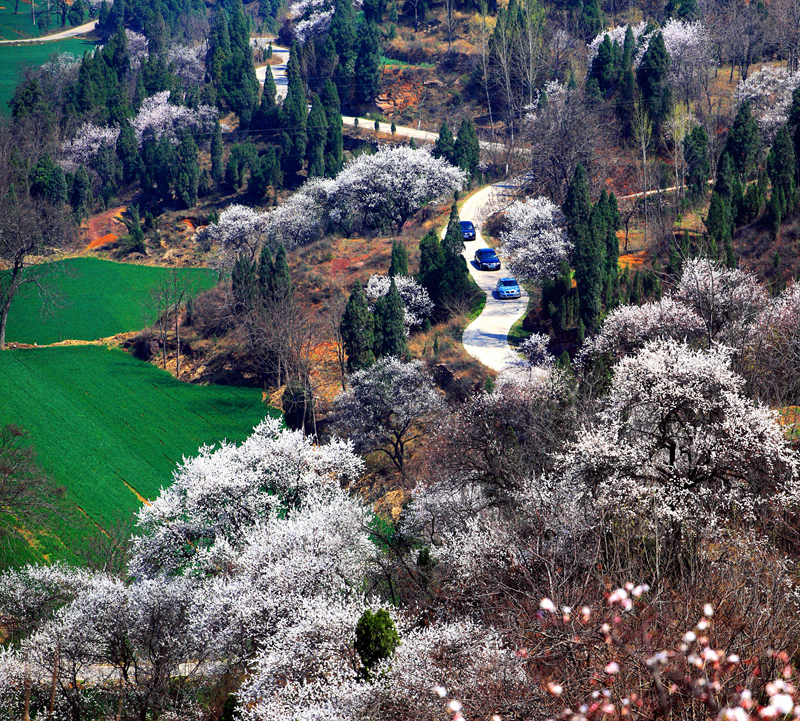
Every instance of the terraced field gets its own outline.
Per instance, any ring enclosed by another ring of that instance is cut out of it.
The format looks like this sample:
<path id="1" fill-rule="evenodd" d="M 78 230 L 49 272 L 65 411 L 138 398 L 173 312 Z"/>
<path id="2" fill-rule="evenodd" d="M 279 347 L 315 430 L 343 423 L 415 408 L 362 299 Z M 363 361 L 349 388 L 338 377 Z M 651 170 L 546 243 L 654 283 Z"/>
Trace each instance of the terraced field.
<path id="1" fill-rule="evenodd" d="M 249 388 L 189 385 L 150 365 L 139 361 L 120 351 L 98 346 L 72 346 L 0 352 L 0 424 L 12 422 L 28 429 L 41 466 L 65 489 L 67 502 L 81 508 L 86 524 L 57 522 L 54 535 L 33 534 L 26 545 L 18 542 L 4 552 L 13 554 L 13 561 L 71 559 L 98 526 L 108 528 L 130 516 L 145 499 L 156 497 L 161 487 L 169 484 L 174 466 L 185 455 L 195 455 L 200 446 L 224 439 L 240 442 L 265 415 L 278 413 L 263 404 L 260 390 Z"/>

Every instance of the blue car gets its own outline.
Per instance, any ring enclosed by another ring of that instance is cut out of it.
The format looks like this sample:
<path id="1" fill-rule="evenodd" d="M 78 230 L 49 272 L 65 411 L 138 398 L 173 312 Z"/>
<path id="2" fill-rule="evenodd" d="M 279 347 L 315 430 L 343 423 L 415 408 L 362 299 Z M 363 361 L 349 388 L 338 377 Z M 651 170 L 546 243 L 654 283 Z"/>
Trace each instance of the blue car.
<path id="1" fill-rule="evenodd" d="M 463 241 L 471 241 L 476 239 L 476 233 L 474 225 L 471 221 L 460 221 L 460 225 L 462 236 Z"/>
<path id="2" fill-rule="evenodd" d="M 489 248 L 481 248 L 476 251 L 474 256 L 477 267 L 481 270 L 499 270 L 501 266 L 500 260 L 493 249 Z"/>
<path id="3" fill-rule="evenodd" d="M 514 298 L 521 298 L 521 289 L 517 281 L 512 277 L 506 277 L 498 280 L 496 288 L 499 299 Z"/>

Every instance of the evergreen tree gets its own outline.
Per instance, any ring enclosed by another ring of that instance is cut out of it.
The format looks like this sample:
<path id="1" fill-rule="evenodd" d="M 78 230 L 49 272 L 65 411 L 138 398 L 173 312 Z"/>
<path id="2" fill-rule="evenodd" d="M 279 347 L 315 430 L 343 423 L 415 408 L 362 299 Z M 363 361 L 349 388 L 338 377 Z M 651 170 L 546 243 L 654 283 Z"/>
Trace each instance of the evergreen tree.
<path id="1" fill-rule="evenodd" d="M 420 268 L 417 278 L 421 285 L 426 288 L 432 301 L 438 305 L 440 297 L 440 285 L 444 260 L 438 233 L 434 230 L 430 230 L 422 239 L 419 246 L 420 254 Z"/>
<path id="2" fill-rule="evenodd" d="M 235 260 L 231 275 L 231 287 L 233 299 L 233 314 L 242 315 L 248 313 L 254 308 L 258 290 L 258 283 L 255 264 L 245 255 L 241 255 Z"/>
<path id="3" fill-rule="evenodd" d="M 707 192 L 709 175 L 711 170 L 708 152 L 708 135 L 703 125 L 698 125 L 688 134 L 684 141 L 684 155 L 687 168 L 686 175 L 686 183 L 688 187 L 690 196 L 695 199 L 701 199 L 705 197 Z"/>
<path id="4" fill-rule="evenodd" d="M 267 66 L 264 85 L 259 106 L 253 118 L 252 125 L 253 129 L 264 132 L 275 131 L 279 123 L 279 110 L 276 103 L 277 89 L 270 66 Z"/>
<path id="5" fill-rule="evenodd" d="M 730 153 L 726 151 L 722 154 L 713 191 L 718 194 L 731 205 L 734 195 L 734 187 L 736 176 L 734 165 Z"/>
<path id="6" fill-rule="evenodd" d="M 313 105 L 308 117 L 307 123 L 308 143 L 307 147 L 308 169 L 308 177 L 324 176 L 325 172 L 324 151 L 328 135 L 326 112 L 319 99 Z"/>
<path id="7" fill-rule="evenodd" d="M 369 309 L 368 303 L 361 284 L 357 281 L 353 287 L 340 324 L 340 331 L 347 358 L 347 369 L 349 373 L 364 369 L 374 364 L 375 358 L 373 351 L 374 329 L 373 317 Z"/>
<path id="8" fill-rule="evenodd" d="M 434 146 L 432 153 L 434 157 L 441 158 L 450 161 L 453 156 L 455 142 L 451 131 L 447 123 L 443 122 L 440 129 L 439 136 Z"/>
<path id="9" fill-rule="evenodd" d="M 222 182 L 223 178 L 223 145 L 220 122 L 216 121 L 211 143 L 211 178 L 218 187 Z"/>
<path id="10" fill-rule="evenodd" d="M 397 275 L 407 276 L 409 271 L 408 264 L 409 259 L 407 251 L 404 244 L 398 240 L 394 240 L 392 246 L 391 259 L 388 274 L 391 277 Z"/>
<path id="11" fill-rule="evenodd" d="M 271 288 L 271 281 L 274 270 L 272 255 L 269 247 L 265 242 L 262 246 L 259 256 L 257 274 L 259 295 L 263 303 L 267 303 L 272 299 Z"/>
<path id="12" fill-rule="evenodd" d="M 341 110 L 339 96 L 335 84 L 328 78 L 323 85 L 319 98 L 326 112 L 328 133 L 324 150 L 325 172 L 326 177 L 334 177 L 341 170 L 343 155 L 343 139 Z"/>
<path id="13" fill-rule="evenodd" d="M 405 330 L 404 324 L 405 310 L 401 297 L 392 278 L 389 292 L 386 297 L 385 307 L 382 315 L 381 356 L 394 356 L 400 358 L 404 357 L 407 353 Z"/>
<path id="14" fill-rule="evenodd" d="M 376 613 L 367 609 L 357 623 L 356 632 L 355 648 L 361 660 L 364 670 L 362 674 L 366 680 L 370 680 L 370 672 L 380 661 L 390 657 L 400 642 L 399 636 L 392 620 L 387 611 L 380 608 Z"/>
<path id="15" fill-rule="evenodd" d="M 800 156 L 800 86 L 793 91 L 791 104 L 789 109 L 788 126 L 793 143 L 796 158 Z"/>
<path id="16" fill-rule="evenodd" d="M 354 75 L 355 81 L 354 86 L 356 103 L 364 105 L 372 103 L 377 94 L 380 77 L 380 48 L 378 38 L 378 30 L 373 22 L 365 20 L 358 25 L 356 36 L 358 40 L 354 69 Z"/>
<path id="17" fill-rule="evenodd" d="M 269 281 L 269 288 L 271 296 L 275 299 L 281 300 L 290 299 L 293 295 L 293 285 L 287 259 L 287 254 L 285 246 L 281 245 L 276 252 L 275 259 Z"/>
<path id="18" fill-rule="evenodd" d="M 452 158 L 453 163 L 467 172 L 473 177 L 477 171 L 480 160 L 480 148 L 479 143 L 473 122 L 469 119 L 464 119 L 461 123 L 456 140 L 453 147 Z"/>
<path id="19" fill-rule="evenodd" d="M 122 167 L 123 178 L 124 182 L 129 183 L 140 175 L 140 169 L 141 161 L 139 153 L 139 147 L 133 126 L 128 122 L 123 122 L 120 126 L 120 132 L 116 144 L 116 153 Z"/>
<path id="20" fill-rule="evenodd" d="M 446 232 L 442 244 L 442 250 L 445 261 L 461 256 L 465 248 L 463 237 L 460 226 L 460 220 L 456 201 L 454 201 L 451 207 L 451 211 Z"/>
<path id="21" fill-rule="evenodd" d="M 302 168 L 306 153 L 307 137 L 307 117 L 308 113 L 306 96 L 301 77 L 299 62 L 300 48 L 298 44 L 294 42 L 287 65 L 288 88 L 287 95 L 281 106 L 281 126 L 283 130 L 282 138 L 283 153 L 281 157 L 282 171 L 288 175 L 296 175 Z"/>
<path id="22" fill-rule="evenodd" d="M 584 40 L 589 41 L 598 35 L 602 30 L 605 23 L 605 17 L 600 5 L 599 0 L 584 0 L 580 4 L 580 23 L 581 33 Z"/>
<path id="23" fill-rule="evenodd" d="M 784 124 L 778 132 L 769 154 L 767 164 L 767 170 L 773 189 L 780 188 L 789 208 L 793 208 L 796 191 L 797 164 L 793 145 L 788 127 Z"/>
<path id="24" fill-rule="evenodd" d="M 595 79 L 600 90 L 603 94 L 607 93 L 615 83 L 616 79 L 617 69 L 615 64 L 614 51 L 610 36 L 606 34 L 602 42 L 598 48 L 597 53 L 593 61 L 589 75 L 587 79 Z"/>
<path id="25" fill-rule="evenodd" d="M 352 96 L 353 81 L 357 51 L 356 46 L 356 26 L 353 5 L 351 0 L 335 0 L 335 7 L 328 33 L 334 44 L 338 60 L 333 77 L 339 97 L 343 105 L 348 105 Z"/>
<path id="26" fill-rule="evenodd" d="M 192 134 L 184 129 L 178 149 L 178 167 L 176 171 L 176 195 L 186 208 L 193 207 L 197 201 L 199 178 L 199 168 L 197 160 L 198 149 Z"/>
<path id="27" fill-rule="evenodd" d="M 727 248 L 728 244 L 732 242 L 732 235 L 733 219 L 731 207 L 723 196 L 714 191 L 711 197 L 707 218 L 705 222 L 711 247 L 713 249 L 710 254 L 713 258 L 717 257 L 719 248 Z"/>
<path id="28" fill-rule="evenodd" d="M 641 90 L 642 98 L 653 125 L 653 136 L 660 141 L 663 136 L 664 126 L 672 111 L 673 100 L 670 85 L 668 79 L 670 68 L 670 59 L 664 43 L 663 35 L 660 31 L 652 38 L 636 73 L 637 81 Z"/>
<path id="29" fill-rule="evenodd" d="M 730 155 L 735 168 L 739 174 L 741 180 L 747 181 L 756 168 L 756 161 L 761 145 L 761 137 L 757 122 L 753 116 L 749 102 L 745 102 L 740 106 L 728 136 L 724 152 Z"/>

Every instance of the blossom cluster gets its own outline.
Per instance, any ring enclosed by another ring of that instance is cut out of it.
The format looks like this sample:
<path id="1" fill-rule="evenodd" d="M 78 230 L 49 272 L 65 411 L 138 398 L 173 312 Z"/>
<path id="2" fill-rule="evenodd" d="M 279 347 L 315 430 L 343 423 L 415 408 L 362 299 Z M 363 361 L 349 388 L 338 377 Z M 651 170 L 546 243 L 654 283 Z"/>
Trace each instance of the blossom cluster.
<path id="1" fill-rule="evenodd" d="M 177 105 L 169 103 L 171 92 L 166 90 L 149 97 L 144 100 L 135 118 L 131 120 L 137 139 L 140 144 L 146 131 L 151 130 L 155 137 L 160 138 L 164 133 L 174 138 L 178 131 L 185 128 L 206 132 L 210 132 L 218 116 L 218 111 L 211 106 L 201 105 L 195 111 L 183 105 Z"/>
<path id="2" fill-rule="evenodd" d="M 168 50 L 167 57 L 171 71 L 188 87 L 202 84 L 205 76 L 205 59 L 208 49 L 208 42 L 204 41 L 193 46 L 179 44 L 171 45 Z"/>
<path id="3" fill-rule="evenodd" d="M 767 142 L 771 142 L 782 125 L 786 123 L 793 93 L 800 84 L 800 74 L 787 72 L 784 68 L 765 64 L 761 69 L 748 74 L 747 78 L 739 82 L 734 93 L 734 99 L 738 105 L 750 102 L 751 109 Z"/>
<path id="4" fill-rule="evenodd" d="M 434 310 L 434 305 L 429 296 L 428 291 L 411 276 L 396 275 L 392 278 L 375 274 L 370 277 L 365 290 L 367 297 L 373 302 L 388 294 L 393 279 L 403 302 L 405 310 L 404 323 L 407 329 L 421 325 L 425 319 L 431 316 Z"/>

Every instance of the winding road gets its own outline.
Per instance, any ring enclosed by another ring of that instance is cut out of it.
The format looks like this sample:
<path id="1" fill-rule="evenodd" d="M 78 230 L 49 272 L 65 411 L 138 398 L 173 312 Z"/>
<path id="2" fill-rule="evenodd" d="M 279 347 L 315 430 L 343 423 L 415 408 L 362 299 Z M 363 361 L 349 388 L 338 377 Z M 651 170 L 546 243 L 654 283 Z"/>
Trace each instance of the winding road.
<path id="1" fill-rule="evenodd" d="M 476 227 L 476 240 L 466 242 L 463 254 L 472 277 L 486 295 L 486 303 L 482 312 L 465 330 L 462 337 L 462 342 L 467 353 L 486 366 L 498 372 L 507 369 L 515 359 L 515 354 L 508 343 L 508 334 L 514 323 L 526 313 L 528 305 L 528 294 L 523 288 L 521 298 L 500 300 L 496 292 L 497 279 L 507 274 L 502 268 L 498 271 L 480 271 L 472 259 L 477 248 L 488 247 L 480 232 L 480 227 L 488 215 L 503 204 L 509 185 L 501 183 L 485 187 L 470 196 L 464 203 L 459 212 L 461 220 L 471 220 Z"/>

